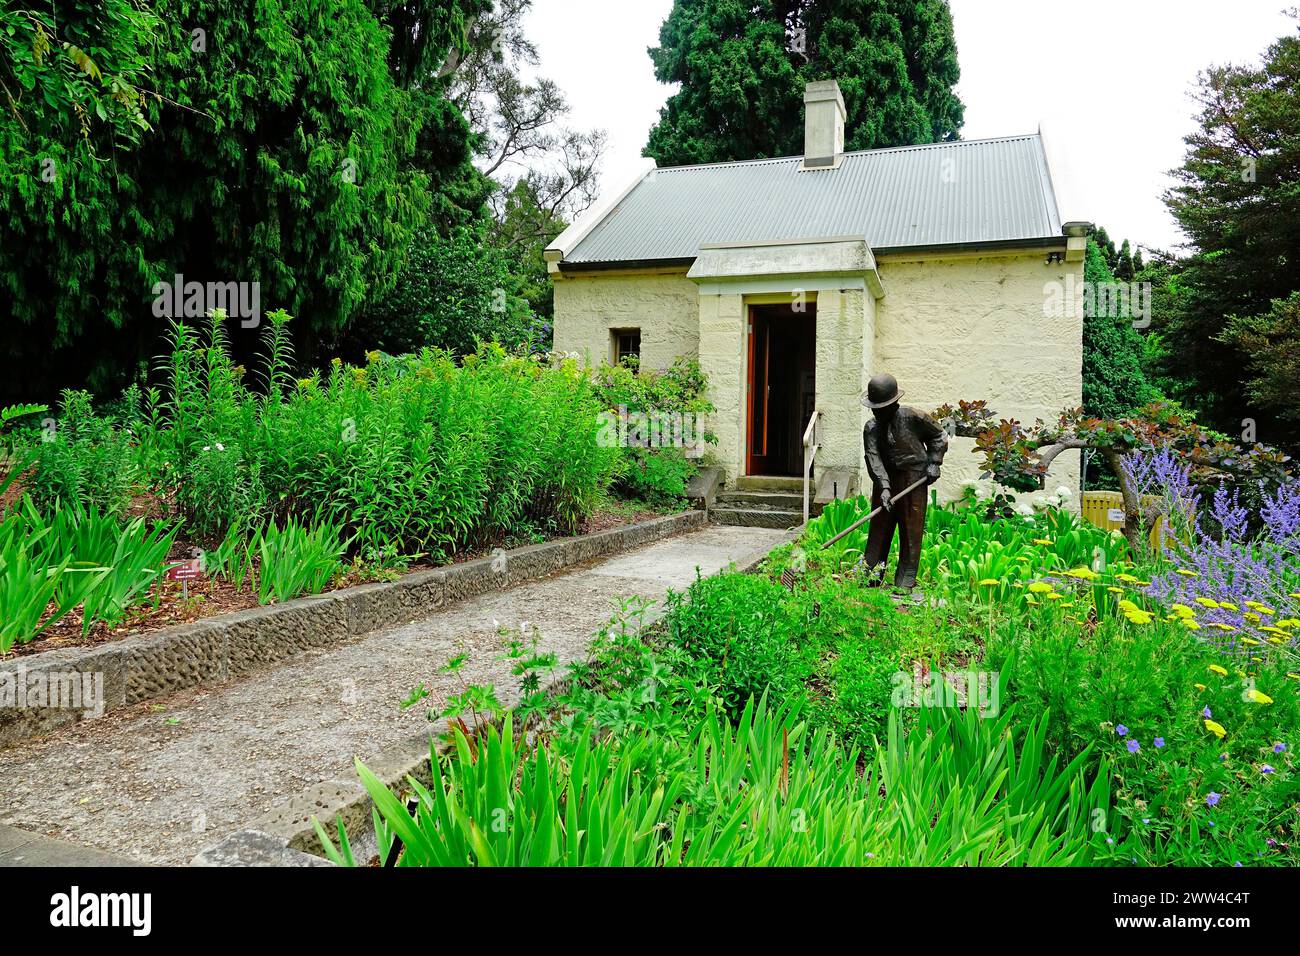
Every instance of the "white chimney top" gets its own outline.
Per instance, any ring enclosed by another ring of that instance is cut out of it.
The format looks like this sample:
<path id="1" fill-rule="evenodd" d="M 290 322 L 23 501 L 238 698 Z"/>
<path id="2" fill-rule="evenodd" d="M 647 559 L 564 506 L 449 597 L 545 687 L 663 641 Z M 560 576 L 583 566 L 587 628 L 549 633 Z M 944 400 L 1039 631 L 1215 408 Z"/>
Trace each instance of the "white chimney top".
<path id="1" fill-rule="evenodd" d="M 844 148 L 844 127 L 846 116 L 846 108 L 837 80 L 807 82 L 805 90 L 805 147 L 802 169 L 835 169 L 840 163 Z"/>

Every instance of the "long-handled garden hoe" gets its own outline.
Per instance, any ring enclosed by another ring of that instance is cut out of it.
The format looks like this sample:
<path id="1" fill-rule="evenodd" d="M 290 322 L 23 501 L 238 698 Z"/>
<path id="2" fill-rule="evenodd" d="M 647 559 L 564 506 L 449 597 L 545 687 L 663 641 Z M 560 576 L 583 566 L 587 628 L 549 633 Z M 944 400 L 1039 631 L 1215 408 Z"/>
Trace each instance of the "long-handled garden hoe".
<path id="1" fill-rule="evenodd" d="M 883 504 L 870 512 L 865 516 L 831 538 L 822 545 L 822 550 L 826 550 L 832 545 L 875 517 L 886 509 Z M 891 497 L 891 506 L 905 496 L 917 488 L 927 483 L 928 478 L 922 477 L 910 485 L 898 494 Z"/>

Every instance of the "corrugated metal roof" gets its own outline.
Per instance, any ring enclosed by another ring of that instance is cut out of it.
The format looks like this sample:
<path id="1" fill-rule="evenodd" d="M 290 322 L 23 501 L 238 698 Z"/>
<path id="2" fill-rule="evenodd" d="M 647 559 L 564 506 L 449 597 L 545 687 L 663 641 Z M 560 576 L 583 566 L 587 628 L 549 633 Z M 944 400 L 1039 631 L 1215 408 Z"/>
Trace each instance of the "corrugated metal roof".
<path id="1" fill-rule="evenodd" d="M 874 250 L 1061 238 L 1061 223 L 1040 136 L 1031 135 L 846 153 L 835 170 L 801 171 L 801 156 L 652 170 L 588 232 L 564 258 L 566 264 L 694 259 L 701 244 L 752 242 L 856 235 L 865 237 Z"/>

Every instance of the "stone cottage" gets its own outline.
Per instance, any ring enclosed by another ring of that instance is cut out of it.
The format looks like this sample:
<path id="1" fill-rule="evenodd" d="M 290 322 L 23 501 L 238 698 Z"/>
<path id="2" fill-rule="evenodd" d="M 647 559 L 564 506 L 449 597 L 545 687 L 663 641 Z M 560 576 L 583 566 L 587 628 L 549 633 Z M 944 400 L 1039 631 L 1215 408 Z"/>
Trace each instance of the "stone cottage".
<path id="1" fill-rule="evenodd" d="M 905 403 L 927 410 L 961 399 L 985 398 L 1000 415 L 1029 422 L 1081 404 L 1082 309 L 1049 308 L 1063 289 L 1081 287 L 1086 223 L 1061 223 L 1043 141 L 1038 134 L 844 153 L 845 106 L 837 84 L 828 80 L 806 86 L 804 156 L 649 170 L 614 199 L 570 227 L 545 251 L 555 290 L 555 348 L 596 364 L 636 354 L 645 368 L 667 368 L 679 355 L 697 356 L 710 381 L 717 458 L 730 484 L 759 487 L 802 482 L 811 450 L 812 487 L 818 500 L 856 492 L 866 481 L 860 436 L 868 414 L 859 400 L 871 375 L 887 370 L 901 381 Z M 946 498 L 980 471 L 969 440 L 955 439 L 937 490 Z M 1077 488 L 1078 457 L 1058 458 L 1050 481 Z"/>

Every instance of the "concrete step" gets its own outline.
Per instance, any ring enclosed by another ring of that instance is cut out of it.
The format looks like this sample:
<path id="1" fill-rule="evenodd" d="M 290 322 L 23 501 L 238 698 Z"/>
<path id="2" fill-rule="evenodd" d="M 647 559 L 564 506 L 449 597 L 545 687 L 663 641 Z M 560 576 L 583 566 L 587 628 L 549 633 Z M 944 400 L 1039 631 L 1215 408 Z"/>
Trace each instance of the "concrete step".
<path id="1" fill-rule="evenodd" d="M 802 494 L 803 486 L 803 478 L 776 476 L 742 476 L 737 478 L 735 484 L 736 490 L 751 491 L 785 492 Z"/>
<path id="2" fill-rule="evenodd" d="M 749 507 L 714 507 L 709 513 L 711 520 L 719 524 L 736 526 L 787 529 L 795 528 L 802 524 L 802 511 L 798 511 Z"/>
<path id="3" fill-rule="evenodd" d="M 783 492 L 735 490 L 719 492 L 715 500 L 717 506 L 726 507 L 753 507 L 765 509 L 788 510 L 802 512 L 802 494 Z"/>

